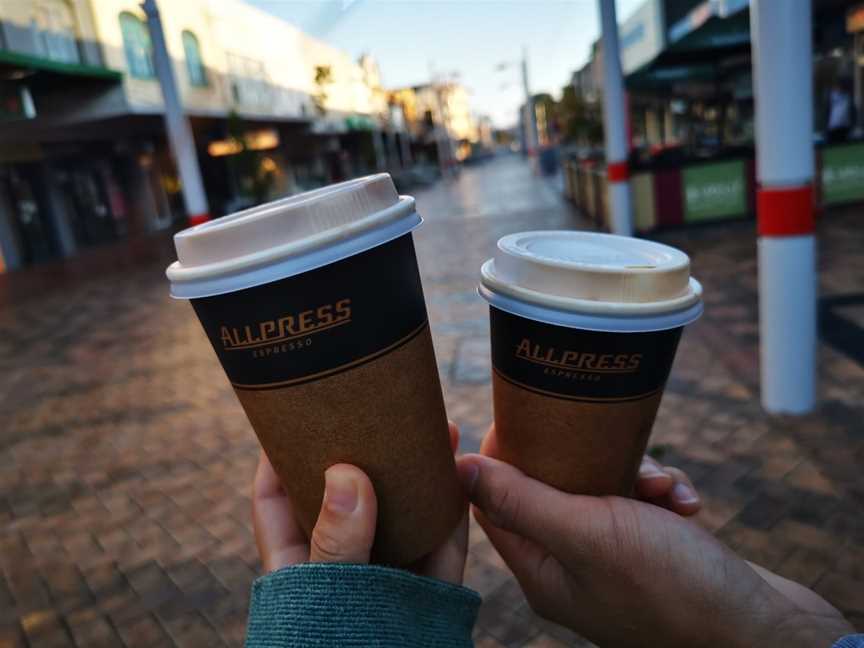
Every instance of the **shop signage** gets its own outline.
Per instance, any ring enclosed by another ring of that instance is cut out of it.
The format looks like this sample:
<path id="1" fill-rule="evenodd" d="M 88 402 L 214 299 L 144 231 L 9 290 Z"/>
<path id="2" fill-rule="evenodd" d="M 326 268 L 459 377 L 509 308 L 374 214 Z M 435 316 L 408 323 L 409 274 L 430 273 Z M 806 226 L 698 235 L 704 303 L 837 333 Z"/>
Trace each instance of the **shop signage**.
<path id="1" fill-rule="evenodd" d="M 716 0 L 717 9 L 716 10 L 717 15 L 722 18 L 726 18 L 750 6 L 750 0 Z"/>
<path id="2" fill-rule="evenodd" d="M 823 204 L 833 204 L 864 200 L 864 144 L 852 144 L 826 148 L 822 152 L 822 166 L 821 175 Z"/>
<path id="3" fill-rule="evenodd" d="M 682 176 L 683 183 L 685 222 L 695 222 L 706 220 L 743 216 L 747 212 L 746 187 L 743 161 L 734 161 L 700 165 L 684 169 Z"/>
<path id="4" fill-rule="evenodd" d="M 663 14 L 660 0 L 648 0 L 619 27 L 619 45 L 621 54 L 623 74 L 629 74 L 650 62 L 659 55 L 665 45 L 663 24 L 662 20 Z"/>
<path id="5" fill-rule="evenodd" d="M 703 4 L 698 5 L 685 16 L 669 27 L 668 40 L 671 43 L 675 43 L 696 30 L 708 21 L 714 14 L 714 8 L 710 0 L 706 0 Z"/>
<path id="6" fill-rule="evenodd" d="M 734 22 L 724 24 L 714 31 L 706 24 L 713 18 L 724 20 L 737 14 L 749 6 L 750 0 L 705 0 L 669 28 L 668 41 L 673 44 L 704 27 L 705 31 L 701 36 L 709 47 L 723 47 L 750 42 L 749 26 L 739 30 Z"/>

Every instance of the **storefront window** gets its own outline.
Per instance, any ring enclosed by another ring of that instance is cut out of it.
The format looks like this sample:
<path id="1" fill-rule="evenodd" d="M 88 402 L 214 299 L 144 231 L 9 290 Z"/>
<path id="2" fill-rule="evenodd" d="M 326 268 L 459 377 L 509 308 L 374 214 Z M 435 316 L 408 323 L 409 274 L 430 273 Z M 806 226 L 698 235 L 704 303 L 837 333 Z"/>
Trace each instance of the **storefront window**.
<path id="1" fill-rule="evenodd" d="M 201 54 L 198 38 L 191 32 L 187 30 L 182 32 L 182 40 L 186 61 L 186 65 L 190 84 L 194 86 L 208 86 L 208 81 L 206 71 Z"/>
<path id="2" fill-rule="evenodd" d="M 271 88 L 267 79 L 266 69 L 263 62 L 229 52 L 227 56 L 230 85 L 233 99 L 236 104 L 248 106 L 257 106 L 261 107 L 269 105 L 272 101 Z"/>
<path id="3" fill-rule="evenodd" d="M 122 12 L 119 17 L 125 54 L 129 70 L 133 77 L 144 79 L 151 79 L 155 77 L 155 72 L 152 54 L 152 47 L 148 31 L 144 22 L 134 14 L 127 12 Z"/>

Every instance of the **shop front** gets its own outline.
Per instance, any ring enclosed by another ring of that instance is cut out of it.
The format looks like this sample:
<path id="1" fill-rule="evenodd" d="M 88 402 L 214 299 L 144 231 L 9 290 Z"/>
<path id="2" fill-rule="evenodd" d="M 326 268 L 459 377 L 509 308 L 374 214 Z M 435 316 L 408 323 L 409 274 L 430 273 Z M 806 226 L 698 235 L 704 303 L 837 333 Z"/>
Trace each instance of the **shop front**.
<path id="1" fill-rule="evenodd" d="M 663 228 L 750 218 L 754 218 L 756 188 L 755 159 L 750 156 L 659 166 L 649 169 L 635 167 L 630 178 L 636 231 L 644 233 Z M 864 202 L 864 142 L 849 142 L 840 144 L 818 146 L 815 151 L 817 171 L 814 191 L 817 209 Z M 568 162 L 565 168 L 565 191 L 567 196 L 602 228 L 609 229 L 608 212 L 604 204 L 606 177 L 603 165 Z"/>
<path id="2" fill-rule="evenodd" d="M 851 142 L 824 147 L 817 156 L 820 184 L 821 205 L 829 206 L 864 201 L 864 142 Z"/>
<path id="3" fill-rule="evenodd" d="M 121 73 L 98 66 L 56 61 L 4 50 L 0 52 L 0 75 L 4 77 L 0 129 L 0 247 L 3 271 L 64 258 L 85 249 L 114 241 L 127 235 L 130 198 L 129 186 L 122 172 L 135 157 L 133 149 L 125 145 L 127 132 L 118 120 L 97 120 L 89 107 L 114 105 L 122 94 Z"/>
<path id="4" fill-rule="evenodd" d="M 667 25 L 662 51 L 630 73 L 626 79 L 630 97 L 634 139 L 630 157 L 630 177 L 636 230 L 643 232 L 663 228 L 754 217 L 756 191 L 752 78 L 750 57 L 749 4 L 747 0 L 707 0 L 690 7 Z M 860 110 L 853 110 L 847 128 L 830 130 L 830 90 L 842 93 L 847 85 L 854 90 L 859 107 L 862 83 L 860 63 L 864 61 L 864 6 L 842 0 L 816 1 L 814 5 L 814 142 L 816 170 L 814 194 L 817 209 L 864 201 L 864 149 Z M 602 227 L 608 228 L 608 215 L 604 204 L 606 176 L 602 162 L 585 163 L 574 159 L 567 164 L 565 192 Z M 624 23 L 622 34 L 646 31 Z M 851 83 L 849 68 L 854 59 L 855 84 Z M 670 3 L 664 4 L 668 20 Z"/>
<path id="5" fill-rule="evenodd" d="M 43 170 L 38 164 L 31 162 L 21 162 L 14 164 L 0 164 L 0 220 L 2 220 L 2 248 L 4 260 L 4 267 L 15 267 L 48 261 L 60 257 L 61 250 L 52 218 L 50 208 L 45 199 L 47 180 Z"/>

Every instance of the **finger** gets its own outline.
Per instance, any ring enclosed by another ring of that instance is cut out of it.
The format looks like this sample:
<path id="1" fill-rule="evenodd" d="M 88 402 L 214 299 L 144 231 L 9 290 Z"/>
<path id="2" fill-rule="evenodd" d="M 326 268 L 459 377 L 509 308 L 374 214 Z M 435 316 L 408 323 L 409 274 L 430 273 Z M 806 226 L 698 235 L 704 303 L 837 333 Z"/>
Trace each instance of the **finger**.
<path id="1" fill-rule="evenodd" d="M 375 533 L 377 510 L 377 502 L 370 479 L 358 468 L 345 464 L 336 464 L 325 471 L 325 489 L 321 511 L 312 533 L 310 545 L 310 562 L 368 563 Z"/>
<path id="2" fill-rule="evenodd" d="M 457 527 L 451 534 L 441 547 L 434 551 L 417 566 L 416 571 L 422 575 L 458 585 L 462 584 L 468 545 L 468 513 L 466 505 L 465 514 Z"/>
<path id="3" fill-rule="evenodd" d="M 494 423 L 492 424 L 481 442 L 480 450 L 480 454 L 493 457 L 498 457 L 498 445 Z"/>
<path id="4" fill-rule="evenodd" d="M 645 456 L 639 470 L 636 486 L 636 491 L 640 498 L 684 516 L 693 515 L 701 509 L 701 501 L 687 474 L 676 467 L 662 466 L 652 458 Z"/>
<path id="5" fill-rule="evenodd" d="M 499 554 L 511 570 L 530 600 L 534 594 L 547 587 L 551 588 L 555 580 L 561 576 L 561 565 L 544 547 L 532 540 L 497 527 L 477 507 L 472 507 L 474 516 Z"/>
<path id="6" fill-rule="evenodd" d="M 454 454 L 457 452 L 459 445 L 460 437 L 460 433 L 457 425 L 452 421 L 448 421 L 448 427 L 451 449 Z"/>
<path id="7" fill-rule="evenodd" d="M 674 480 L 670 474 L 664 470 L 656 461 L 646 455 L 642 461 L 639 470 L 636 483 L 636 491 L 638 496 L 643 499 L 652 500 L 667 495 L 674 485 Z"/>
<path id="8" fill-rule="evenodd" d="M 698 512 L 701 508 L 702 503 L 697 491 L 693 485 L 688 475 L 683 471 L 675 467 L 664 467 L 664 470 L 672 477 L 675 482 L 666 497 L 664 507 L 669 509 L 683 516 L 689 516 Z"/>
<path id="9" fill-rule="evenodd" d="M 687 473 L 679 468 L 672 466 L 664 466 L 663 470 L 667 473 L 674 479 L 676 483 L 681 483 L 687 486 L 694 496 L 698 497 L 695 487 Z"/>
<path id="10" fill-rule="evenodd" d="M 457 458 L 457 466 L 462 482 L 471 502 L 482 511 L 492 525 L 530 539 L 547 548 L 555 555 L 568 555 L 579 545 L 596 546 L 610 530 L 612 525 L 611 515 L 604 499 L 566 494 L 529 477 L 511 465 L 486 456 L 471 454 Z"/>
<path id="11" fill-rule="evenodd" d="M 304 562 L 309 558 L 309 546 L 305 535 L 295 519 L 293 507 L 266 455 L 261 451 L 253 487 L 252 506 L 253 524 L 257 546 L 264 570 L 270 572 L 286 566 Z"/>

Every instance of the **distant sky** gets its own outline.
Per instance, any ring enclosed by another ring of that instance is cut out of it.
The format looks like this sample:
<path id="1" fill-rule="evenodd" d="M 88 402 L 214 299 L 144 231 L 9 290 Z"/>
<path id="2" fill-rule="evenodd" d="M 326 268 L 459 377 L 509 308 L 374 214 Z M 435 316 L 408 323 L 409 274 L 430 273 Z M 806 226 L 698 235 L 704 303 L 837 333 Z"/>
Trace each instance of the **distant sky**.
<path id="1" fill-rule="evenodd" d="M 534 93 L 545 91 L 558 95 L 573 71 L 586 62 L 591 43 L 600 34 L 596 0 L 248 0 L 247 1 L 356 56 L 368 51 L 378 59 L 385 87 L 394 87 L 419 84 L 430 80 L 430 66 L 440 75 L 459 72 L 459 79 L 471 92 L 472 107 L 477 113 L 490 115 L 497 126 L 509 126 L 515 122 L 517 108 L 523 98 L 518 66 L 499 72 L 494 69 L 498 63 L 520 59 L 523 44 L 528 48 L 531 89 Z M 616 0 L 619 22 L 631 14 L 645 0 Z"/>

